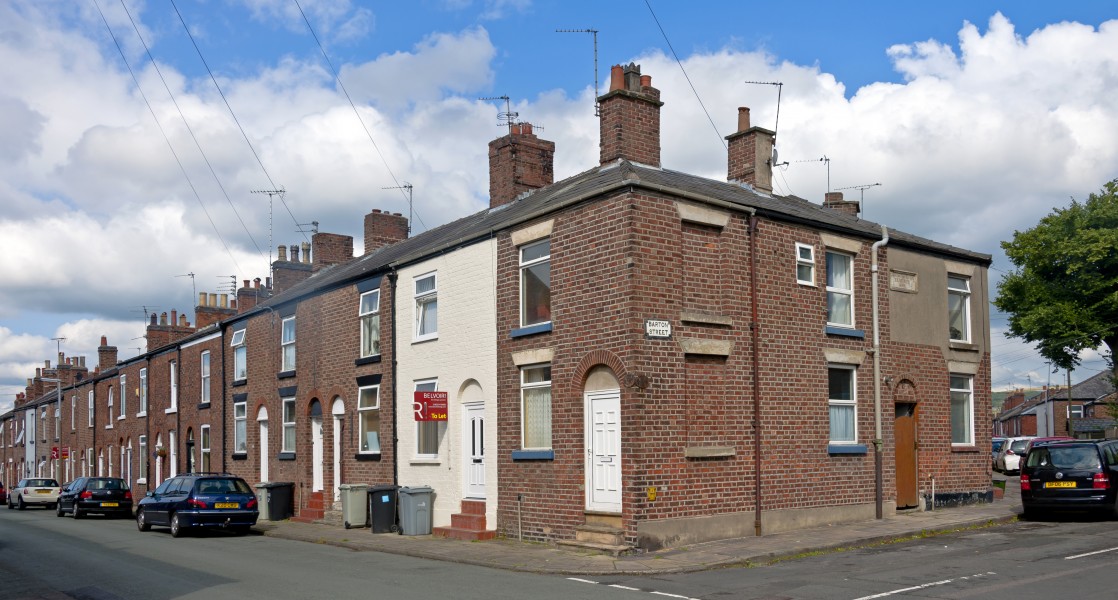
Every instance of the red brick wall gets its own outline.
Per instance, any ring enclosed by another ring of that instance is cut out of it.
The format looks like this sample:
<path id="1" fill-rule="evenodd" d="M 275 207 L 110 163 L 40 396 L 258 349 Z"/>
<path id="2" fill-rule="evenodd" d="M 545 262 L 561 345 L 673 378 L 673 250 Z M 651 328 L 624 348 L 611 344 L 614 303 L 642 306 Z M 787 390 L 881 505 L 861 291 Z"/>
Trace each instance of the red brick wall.
<path id="1" fill-rule="evenodd" d="M 511 202 L 521 193 L 551 184 L 555 178 L 553 165 L 555 149 L 554 142 L 541 139 L 532 133 L 532 125 L 527 123 L 511 125 L 510 134 L 489 142 L 490 206 L 495 207 Z"/>

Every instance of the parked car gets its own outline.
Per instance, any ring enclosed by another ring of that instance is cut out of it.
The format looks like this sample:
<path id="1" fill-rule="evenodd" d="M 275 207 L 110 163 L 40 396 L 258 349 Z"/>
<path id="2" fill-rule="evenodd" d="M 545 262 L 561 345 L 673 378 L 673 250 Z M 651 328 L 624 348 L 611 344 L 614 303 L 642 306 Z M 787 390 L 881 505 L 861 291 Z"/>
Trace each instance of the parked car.
<path id="1" fill-rule="evenodd" d="M 192 473 L 177 476 L 164 482 L 138 502 L 136 516 L 137 527 L 141 531 L 149 531 L 153 525 L 169 526 L 172 536 L 178 538 L 193 528 L 225 528 L 244 535 L 256 523 L 259 515 L 257 499 L 251 487 L 242 478 L 227 474 L 205 473 Z"/>
<path id="2" fill-rule="evenodd" d="M 1033 517 L 1041 512 L 1051 510 L 1102 510 L 1112 515 L 1118 514 L 1118 440 L 1066 440 L 1035 443 L 1022 465 L 1020 481 L 1022 503 L 1026 517 Z"/>
<path id="3" fill-rule="evenodd" d="M 75 520 L 89 514 L 102 514 L 108 516 L 132 516 L 133 496 L 126 481 L 120 478 L 110 477 L 81 477 L 62 487 L 56 508 L 56 517 L 69 513 Z"/>
<path id="4" fill-rule="evenodd" d="M 1025 437 L 1008 437 L 995 459 L 994 469 L 1006 473 L 1018 472 L 1019 468 L 1019 461 L 1029 440 L 1035 436 L 1029 436 Z"/>
<path id="5" fill-rule="evenodd" d="M 991 456 L 992 466 L 996 469 L 996 462 L 997 456 L 1000 450 L 1004 444 L 1006 438 L 1002 437 L 992 437 L 992 449 Z"/>
<path id="6" fill-rule="evenodd" d="M 9 509 L 18 507 L 22 511 L 27 505 L 34 504 L 41 505 L 49 509 L 53 509 L 57 503 L 60 487 L 57 480 L 49 478 L 29 478 L 20 480 L 15 487 L 10 490 L 7 499 L 7 505 Z"/>
<path id="7" fill-rule="evenodd" d="M 1059 441 L 1074 440 L 1075 438 L 1064 436 L 1052 436 L 1048 437 L 1036 437 L 1031 439 L 1026 445 L 1024 450 L 1019 455 L 1024 459 L 1032 448 L 1040 444 L 1055 441 Z"/>
<path id="8" fill-rule="evenodd" d="M 0 481 L 0 503 L 7 504 L 7 495 L 8 497 L 7 491 L 2 481 Z"/>

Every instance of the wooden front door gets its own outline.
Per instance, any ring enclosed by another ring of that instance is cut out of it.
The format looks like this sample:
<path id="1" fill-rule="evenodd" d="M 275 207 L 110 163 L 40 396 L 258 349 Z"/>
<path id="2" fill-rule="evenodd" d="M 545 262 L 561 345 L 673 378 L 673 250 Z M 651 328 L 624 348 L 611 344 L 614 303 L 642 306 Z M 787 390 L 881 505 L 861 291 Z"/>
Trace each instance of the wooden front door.
<path id="1" fill-rule="evenodd" d="M 895 407 L 895 414 L 894 435 L 895 443 L 897 508 L 916 508 L 919 502 L 917 468 L 917 416 L 915 403 L 897 403 Z"/>

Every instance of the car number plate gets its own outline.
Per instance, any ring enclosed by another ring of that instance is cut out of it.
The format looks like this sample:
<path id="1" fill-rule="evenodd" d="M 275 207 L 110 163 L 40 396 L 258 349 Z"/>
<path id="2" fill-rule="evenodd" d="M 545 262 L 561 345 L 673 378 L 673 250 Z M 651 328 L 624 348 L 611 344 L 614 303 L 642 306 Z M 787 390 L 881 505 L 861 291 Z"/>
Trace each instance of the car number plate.
<path id="1" fill-rule="evenodd" d="M 1056 481 L 1054 482 L 1045 482 L 1045 488 L 1076 488 L 1076 481 Z"/>
<path id="2" fill-rule="evenodd" d="M 40 489 L 41 490 L 36 490 L 36 493 L 39 494 L 48 494 L 52 492 L 50 490 Z"/>
<path id="3" fill-rule="evenodd" d="M 116 502 L 102 502 L 101 505 L 103 507 L 117 507 L 120 505 Z"/>
<path id="4" fill-rule="evenodd" d="M 214 504 L 215 509 L 234 509 L 239 508 L 239 503 L 223 502 L 219 502 Z"/>

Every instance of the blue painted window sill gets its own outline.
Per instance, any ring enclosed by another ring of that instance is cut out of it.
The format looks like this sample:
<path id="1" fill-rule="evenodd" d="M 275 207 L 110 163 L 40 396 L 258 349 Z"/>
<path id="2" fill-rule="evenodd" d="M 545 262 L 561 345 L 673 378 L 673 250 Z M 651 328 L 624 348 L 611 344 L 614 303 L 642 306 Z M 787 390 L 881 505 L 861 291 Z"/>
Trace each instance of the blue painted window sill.
<path id="1" fill-rule="evenodd" d="M 515 461 L 522 460 L 554 460 L 554 450 L 516 450 L 511 453 L 511 459 Z"/>
<path id="2" fill-rule="evenodd" d="M 825 326 L 825 332 L 827 335 L 831 335 L 855 338 L 863 339 L 865 338 L 865 334 L 863 330 L 829 326 Z"/>
<path id="3" fill-rule="evenodd" d="M 868 452 L 866 444 L 828 444 L 828 454 L 833 455 L 864 455 Z"/>
<path id="4" fill-rule="evenodd" d="M 552 332 L 552 323 L 551 322 L 515 329 L 510 332 L 510 338 L 517 338 L 541 333 Z"/>

